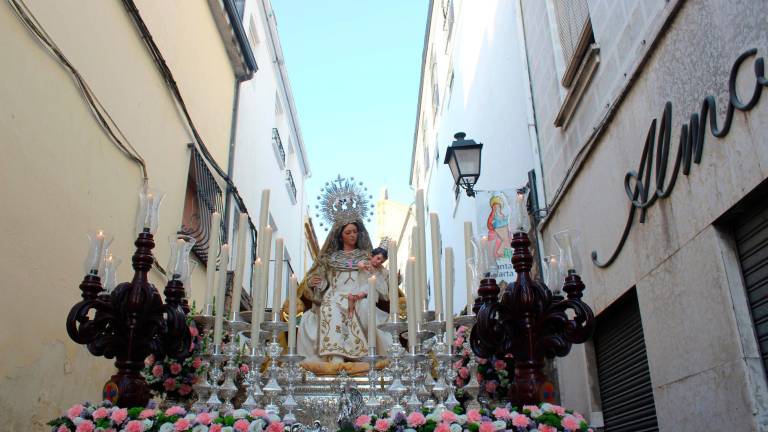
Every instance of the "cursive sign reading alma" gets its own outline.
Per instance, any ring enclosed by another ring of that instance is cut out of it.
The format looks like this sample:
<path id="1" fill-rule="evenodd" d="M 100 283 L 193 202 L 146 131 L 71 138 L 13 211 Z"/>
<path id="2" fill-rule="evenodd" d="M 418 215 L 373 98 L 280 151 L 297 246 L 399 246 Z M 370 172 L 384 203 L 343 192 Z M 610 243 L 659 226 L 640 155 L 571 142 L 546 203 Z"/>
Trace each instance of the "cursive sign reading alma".
<path id="1" fill-rule="evenodd" d="M 660 199 L 668 198 L 672 192 L 681 169 L 683 174 L 687 176 L 690 172 L 692 162 L 697 164 L 701 162 L 704 140 L 708 118 L 710 133 L 717 138 L 725 138 L 731 127 L 734 110 L 749 111 L 757 104 L 763 89 L 768 83 L 764 73 L 764 58 L 758 57 L 754 62 L 755 84 L 750 100 L 744 103 L 737 94 L 736 83 L 740 67 L 743 62 L 757 53 L 757 49 L 752 48 L 739 55 L 732 67 L 728 82 L 729 100 L 722 126 L 718 127 L 716 100 L 711 94 L 702 101 L 700 112 L 691 114 L 689 122 L 681 126 L 678 150 L 670 177 L 667 181 L 668 162 L 670 157 L 672 118 L 672 102 L 666 103 L 658 129 L 658 145 L 656 149 L 657 132 L 657 119 L 652 121 L 647 135 L 638 170 L 627 172 L 624 179 L 625 190 L 630 202 L 630 208 L 624 230 L 616 249 L 607 261 L 599 262 L 597 251 L 592 251 L 591 256 L 593 264 L 602 269 L 611 265 L 619 255 L 624 246 L 634 222 L 636 211 L 640 212 L 638 222 L 645 223 L 647 210 Z M 651 193 L 651 180 L 655 181 L 655 190 Z"/>

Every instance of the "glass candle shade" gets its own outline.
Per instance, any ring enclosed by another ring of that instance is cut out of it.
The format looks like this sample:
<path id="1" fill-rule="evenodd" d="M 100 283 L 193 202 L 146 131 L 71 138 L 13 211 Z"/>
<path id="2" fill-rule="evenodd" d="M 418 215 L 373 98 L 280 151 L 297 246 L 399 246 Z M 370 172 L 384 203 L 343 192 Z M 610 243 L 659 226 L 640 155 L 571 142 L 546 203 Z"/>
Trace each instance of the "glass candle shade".
<path id="1" fill-rule="evenodd" d="M 488 236 L 472 237 L 472 242 L 477 265 L 478 272 L 480 279 L 487 278 L 494 278 L 498 276 L 498 266 L 496 258 L 496 241 L 489 240 Z"/>
<path id="2" fill-rule="evenodd" d="M 154 235 L 156 233 L 159 222 L 159 208 L 165 196 L 165 192 L 146 186 L 141 189 L 139 193 L 140 202 L 136 222 L 136 234 L 147 232 Z"/>
<path id="3" fill-rule="evenodd" d="M 473 298 L 476 294 L 477 288 L 478 288 L 482 273 L 481 272 L 476 258 L 473 257 L 466 260 L 467 270 L 470 273 L 472 282 L 472 288 Z"/>
<path id="4" fill-rule="evenodd" d="M 104 290 L 106 294 L 110 294 L 114 290 L 118 283 L 117 269 L 121 263 L 122 259 L 115 257 L 110 253 L 108 252 L 105 259 L 104 272 Z"/>
<path id="5" fill-rule="evenodd" d="M 559 257 L 556 255 L 549 255 L 544 257 L 543 266 L 544 282 L 551 291 L 556 294 L 560 292 L 562 287 L 563 281 L 560 274 L 559 261 Z"/>
<path id="6" fill-rule="evenodd" d="M 170 252 L 169 263 L 167 269 L 167 276 L 169 280 L 186 280 L 191 272 L 190 265 L 190 259 L 189 255 L 196 241 L 193 237 L 181 234 L 177 234 L 169 237 L 170 247 Z"/>
<path id="7" fill-rule="evenodd" d="M 520 232 L 529 233 L 531 226 L 530 219 L 528 214 L 527 207 L 529 188 L 520 188 L 514 194 L 506 196 L 510 209 L 509 226 L 513 233 L 516 232 Z"/>
<path id="8" fill-rule="evenodd" d="M 84 262 L 83 270 L 85 274 L 96 276 L 103 277 L 105 259 L 107 251 L 113 240 L 113 237 L 102 230 L 98 230 L 87 234 L 90 243 L 89 251 Z"/>
<path id="9" fill-rule="evenodd" d="M 559 264 L 560 280 L 563 281 L 565 277 L 571 274 L 577 274 L 582 271 L 580 255 L 578 251 L 579 249 L 581 233 L 577 230 L 573 229 L 568 229 L 554 234 L 553 238 L 559 250 Z"/>

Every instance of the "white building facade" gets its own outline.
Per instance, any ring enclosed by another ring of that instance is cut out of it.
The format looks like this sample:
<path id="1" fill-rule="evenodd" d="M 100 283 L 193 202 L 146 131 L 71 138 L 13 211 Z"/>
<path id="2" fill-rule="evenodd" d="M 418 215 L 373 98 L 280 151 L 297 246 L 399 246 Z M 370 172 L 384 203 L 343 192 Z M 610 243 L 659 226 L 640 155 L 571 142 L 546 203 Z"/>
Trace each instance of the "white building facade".
<path id="1" fill-rule="evenodd" d="M 528 180 L 528 172 L 534 168 L 534 147 L 535 130 L 532 124 L 525 60 L 522 50 L 517 1 L 478 1 L 434 0 L 430 5 L 424 48 L 418 108 L 411 165 L 411 185 L 413 189 L 425 189 L 426 211 L 438 213 L 441 222 L 442 248 L 453 247 L 456 261 L 455 313 L 466 305 L 465 274 L 464 221 L 473 221 L 475 234 L 480 232 L 476 223 L 476 199 L 469 198 L 463 190 L 456 189 L 452 175 L 444 162 L 446 150 L 452 143 L 456 132 L 465 132 L 468 138 L 483 143 L 480 177 L 475 189 L 484 190 L 503 190 L 523 186 Z M 427 256 L 431 258 L 429 229 L 427 225 Z M 428 271 L 430 276 L 432 265 L 428 257 Z"/>

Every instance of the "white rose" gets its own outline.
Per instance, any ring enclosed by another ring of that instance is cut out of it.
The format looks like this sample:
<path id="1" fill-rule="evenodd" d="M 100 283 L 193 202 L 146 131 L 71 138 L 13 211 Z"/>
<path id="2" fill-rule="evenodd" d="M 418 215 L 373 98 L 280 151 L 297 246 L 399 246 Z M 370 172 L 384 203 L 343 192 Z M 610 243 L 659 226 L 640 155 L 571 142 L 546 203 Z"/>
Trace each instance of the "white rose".
<path id="1" fill-rule="evenodd" d="M 152 420 L 148 419 L 144 419 L 142 422 L 143 428 L 144 431 L 151 429 L 154 423 Z"/>
<path id="2" fill-rule="evenodd" d="M 234 411 L 233 411 L 232 415 L 235 419 L 239 419 L 244 418 L 248 415 L 248 411 L 247 411 L 243 409 L 238 409 Z"/>
<path id="3" fill-rule="evenodd" d="M 164 423 L 164 424 L 160 426 L 159 431 L 160 432 L 174 432 L 174 424 L 172 423 Z"/>
<path id="4" fill-rule="evenodd" d="M 457 416 L 457 420 L 456 420 L 458 424 L 463 425 L 466 423 L 466 415 L 464 414 Z"/>
<path id="5" fill-rule="evenodd" d="M 224 426 L 221 431 L 224 432 L 234 432 L 234 431 L 233 427 L 228 426 Z"/>
<path id="6" fill-rule="evenodd" d="M 76 417 L 71 421 L 73 422 L 75 426 L 77 426 L 84 421 L 84 419 L 80 417 Z"/>
<path id="7" fill-rule="evenodd" d="M 454 423 L 450 425 L 450 428 L 451 432 L 462 432 L 462 428 L 463 429 L 461 425 Z"/>
<path id="8" fill-rule="evenodd" d="M 502 430 L 506 429 L 506 423 L 505 421 L 497 420 L 498 421 L 494 421 L 493 424 L 496 430 Z"/>
<path id="9" fill-rule="evenodd" d="M 192 432 L 208 432 L 208 427 L 204 425 L 200 424 L 199 424 L 192 428 Z"/>

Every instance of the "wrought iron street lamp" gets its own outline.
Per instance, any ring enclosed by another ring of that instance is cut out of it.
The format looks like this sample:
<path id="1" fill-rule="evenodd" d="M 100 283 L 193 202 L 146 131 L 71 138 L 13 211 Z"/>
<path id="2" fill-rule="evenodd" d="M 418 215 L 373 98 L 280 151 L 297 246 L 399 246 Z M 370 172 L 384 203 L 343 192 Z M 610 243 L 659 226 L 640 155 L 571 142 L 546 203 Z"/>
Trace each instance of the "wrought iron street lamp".
<path id="1" fill-rule="evenodd" d="M 454 135 L 455 140 L 446 152 L 444 164 L 448 164 L 456 186 L 466 189 L 467 196 L 471 197 L 476 196 L 473 187 L 480 176 L 482 143 L 478 143 L 471 139 L 465 139 L 467 134 L 463 132 L 459 132 Z"/>

